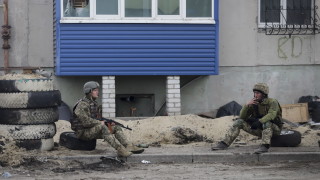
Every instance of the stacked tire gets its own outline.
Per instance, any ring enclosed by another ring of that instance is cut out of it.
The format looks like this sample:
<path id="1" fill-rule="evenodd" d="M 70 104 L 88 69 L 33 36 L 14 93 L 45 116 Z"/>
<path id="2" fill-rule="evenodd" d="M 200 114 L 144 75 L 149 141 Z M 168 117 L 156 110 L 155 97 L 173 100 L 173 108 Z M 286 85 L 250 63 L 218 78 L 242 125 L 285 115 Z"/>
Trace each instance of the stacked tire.
<path id="1" fill-rule="evenodd" d="M 52 149 L 54 145 L 53 137 L 56 132 L 55 122 L 59 119 L 58 107 L 61 103 L 61 96 L 60 91 L 55 89 L 52 79 L 43 78 L 42 76 L 34 75 L 16 75 L 8 74 L 0 77 L 0 131 L 3 136 L 14 139 L 17 146 L 30 150 L 34 150 L 34 149 L 47 151 Z"/>

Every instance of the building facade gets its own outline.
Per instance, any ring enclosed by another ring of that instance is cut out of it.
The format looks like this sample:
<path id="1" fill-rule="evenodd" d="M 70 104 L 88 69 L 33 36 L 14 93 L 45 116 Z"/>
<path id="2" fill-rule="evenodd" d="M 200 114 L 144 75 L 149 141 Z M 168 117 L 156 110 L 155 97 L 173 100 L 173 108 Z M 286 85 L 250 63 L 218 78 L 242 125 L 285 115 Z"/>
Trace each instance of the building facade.
<path id="1" fill-rule="evenodd" d="M 155 97 L 160 95 L 153 92 L 143 93 L 129 91 L 119 94 L 120 89 L 117 85 L 118 76 L 127 76 L 127 80 L 131 80 L 130 76 L 163 76 L 166 84 L 164 94 L 166 95 L 164 103 L 160 108 L 166 107 L 162 115 L 181 115 L 181 107 L 180 76 L 188 75 L 197 76 L 218 74 L 218 39 L 219 35 L 218 16 L 218 1 L 210 0 L 119 0 L 111 1 L 89 0 L 57 0 L 54 7 L 56 12 L 55 37 L 56 46 L 55 57 L 55 75 L 60 76 L 102 76 L 102 97 L 103 113 L 104 117 L 128 116 L 154 116 L 161 110 L 155 107 Z"/>
<path id="2" fill-rule="evenodd" d="M 94 0 L 30 0 L 26 1 L 10 0 L 8 13 L 10 29 L 9 67 L 11 72 L 20 72 L 24 69 L 41 67 L 52 72 L 57 88 L 61 91 L 63 101 L 71 106 L 83 96 L 82 87 L 86 81 L 95 80 L 102 85 L 102 101 L 105 116 L 133 117 L 197 113 L 217 110 L 221 106 L 231 101 L 243 104 L 252 96 L 252 86 L 257 82 L 264 82 L 270 85 L 270 96 L 278 99 L 281 104 L 296 103 L 299 97 L 307 95 L 320 95 L 319 84 L 316 80 L 319 76 L 320 48 L 318 30 L 318 8 L 320 4 L 319 0 L 279 0 L 275 1 L 257 0 L 236 1 L 228 0 L 219 1 L 215 0 L 172 0 L 161 3 L 156 0 L 111 0 L 107 6 L 104 1 Z M 5 62 L 0 58 L 1 65 Z"/>

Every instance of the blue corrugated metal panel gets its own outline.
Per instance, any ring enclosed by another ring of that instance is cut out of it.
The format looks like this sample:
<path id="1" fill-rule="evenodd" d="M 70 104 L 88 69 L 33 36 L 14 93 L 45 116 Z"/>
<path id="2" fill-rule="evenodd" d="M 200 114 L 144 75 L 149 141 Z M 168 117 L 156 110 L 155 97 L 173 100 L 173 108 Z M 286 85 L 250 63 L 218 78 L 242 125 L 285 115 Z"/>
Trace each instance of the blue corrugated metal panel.
<path id="1" fill-rule="evenodd" d="M 216 22 L 215 27 L 215 42 L 216 46 L 215 50 L 216 54 L 215 55 L 216 69 L 215 73 L 216 75 L 219 74 L 219 47 L 220 49 L 219 42 L 219 36 L 220 26 L 219 9 L 219 0 L 214 0 L 214 18 Z"/>
<path id="2" fill-rule="evenodd" d="M 59 20 L 61 19 L 60 14 L 61 10 L 60 5 L 60 1 L 56 0 L 53 2 L 55 2 L 54 6 L 55 12 L 55 18 L 54 25 L 55 29 L 54 38 L 55 50 L 54 54 L 55 60 L 55 73 L 56 75 L 60 75 L 60 48 L 61 50 L 60 43 L 60 25 Z"/>
<path id="3" fill-rule="evenodd" d="M 56 75 L 158 75 L 213 75 L 218 74 L 218 66 L 219 48 L 218 44 L 219 38 L 219 19 L 218 14 L 219 0 L 215 0 L 215 24 L 101 24 L 96 24 L 92 23 L 84 24 L 63 24 L 59 23 L 60 15 L 60 1 L 57 1 L 56 12 L 56 62 Z"/>
<path id="4" fill-rule="evenodd" d="M 60 53 L 60 63 L 57 75 L 208 75 L 217 74 L 216 43 L 216 25 L 212 24 L 114 24 L 60 24 Z"/>

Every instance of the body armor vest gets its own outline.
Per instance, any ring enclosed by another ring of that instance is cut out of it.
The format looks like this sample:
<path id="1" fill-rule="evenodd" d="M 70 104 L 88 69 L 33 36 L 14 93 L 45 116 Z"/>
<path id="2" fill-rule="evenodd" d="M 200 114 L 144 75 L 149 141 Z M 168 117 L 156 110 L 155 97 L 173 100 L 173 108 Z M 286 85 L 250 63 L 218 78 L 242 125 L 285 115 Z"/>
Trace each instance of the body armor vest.
<path id="1" fill-rule="evenodd" d="M 268 114 L 268 113 L 270 106 L 266 105 L 257 105 L 252 109 L 254 109 L 253 116 L 256 118 L 261 118 L 267 114 Z M 277 125 L 278 125 L 281 129 L 283 125 L 282 118 L 280 115 L 276 115 L 278 116 L 273 120 L 271 120 L 271 122 Z M 280 111 L 279 114 L 282 114 L 282 109 L 279 103 L 277 101 L 279 108 Z"/>
<path id="2" fill-rule="evenodd" d="M 75 113 L 75 110 L 78 104 L 82 101 L 86 102 L 90 107 L 90 117 L 94 119 L 100 119 L 101 117 L 99 110 L 99 108 L 97 102 L 90 100 L 86 98 L 82 98 L 77 102 L 73 108 L 73 116 L 71 120 L 70 121 L 71 125 L 71 129 L 75 131 L 84 129 L 86 128 L 82 125 L 80 120 Z"/>

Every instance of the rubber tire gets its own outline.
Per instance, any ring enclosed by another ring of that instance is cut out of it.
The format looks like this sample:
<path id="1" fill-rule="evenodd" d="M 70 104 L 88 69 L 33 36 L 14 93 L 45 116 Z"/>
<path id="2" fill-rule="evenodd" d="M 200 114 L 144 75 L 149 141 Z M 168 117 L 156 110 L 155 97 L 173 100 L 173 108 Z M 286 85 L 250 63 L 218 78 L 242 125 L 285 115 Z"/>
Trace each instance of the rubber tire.
<path id="1" fill-rule="evenodd" d="M 301 133 L 297 131 L 293 130 L 282 130 L 280 135 L 278 136 L 273 136 L 271 139 L 271 146 L 274 147 L 294 147 L 298 146 L 301 142 Z"/>
<path id="2" fill-rule="evenodd" d="M 16 80 L 0 80 L 0 92 L 20 92 L 39 91 L 52 91 L 54 90 L 53 81 L 52 79 L 18 79 Z"/>
<path id="3" fill-rule="evenodd" d="M 17 125 L 23 125 L 44 124 L 49 124 L 55 122 L 59 120 L 59 116 L 58 107 L 54 107 L 52 108 L 31 109 L 0 109 L 0 115 L 1 113 L 0 120 L 0 124 Z"/>
<path id="4" fill-rule="evenodd" d="M 37 139 L 19 140 L 14 140 L 16 141 L 16 145 L 21 148 L 25 148 L 27 150 L 34 150 L 47 151 L 52 150 L 54 146 L 54 142 L 53 138 L 48 138 L 50 139 Z"/>
<path id="5" fill-rule="evenodd" d="M 75 133 L 76 132 L 64 132 L 60 134 L 60 138 L 59 143 L 60 145 L 65 147 L 69 149 L 76 150 L 83 150 L 90 151 L 95 149 L 96 147 L 96 141 L 98 140 L 94 139 L 89 141 L 86 141 L 78 139 Z"/>
<path id="6" fill-rule="evenodd" d="M 59 90 L 56 90 L 52 91 L 38 91 L 34 92 L 16 93 L 0 93 L 0 108 L 39 108 L 52 107 L 59 106 L 61 103 L 61 94 Z"/>
<path id="7" fill-rule="evenodd" d="M 55 135 L 56 131 L 56 128 L 55 123 L 50 123 L 52 124 L 34 125 L 6 125 L 0 124 L 0 131 L 2 135 L 6 137 L 10 137 L 15 140 L 35 139 L 46 139 L 51 138 Z"/>

